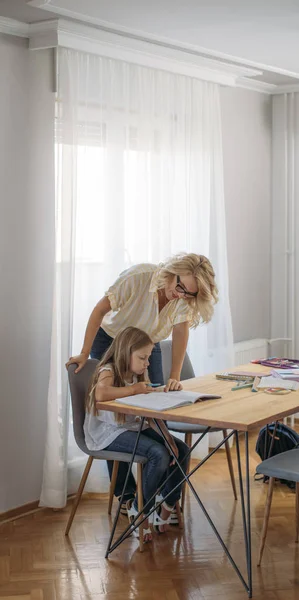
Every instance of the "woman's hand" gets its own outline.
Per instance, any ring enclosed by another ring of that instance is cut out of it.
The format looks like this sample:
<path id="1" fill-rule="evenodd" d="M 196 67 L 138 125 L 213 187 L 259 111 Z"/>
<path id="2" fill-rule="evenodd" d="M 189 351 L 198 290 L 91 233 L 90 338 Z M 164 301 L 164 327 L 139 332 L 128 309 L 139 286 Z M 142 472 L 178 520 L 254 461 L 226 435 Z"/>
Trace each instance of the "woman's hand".
<path id="1" fill-rule="evenodd" d="M 86 353 L 82 353 L 77 356 L 72 357 L 71 356 L 69 360 L 65 365 L 66 369 L 68 369 L 69 365 L 72 364 L 77 364 L 78 366 L 76 370 L 75 369 L 75 373 L 77 373 L 83 368 L 86 363 L 88 359 L 88 355 L 84 354 Z"/>
<path id="2" fill-rule="evenodd" d="M 152 392 L 153 391 L 151 387 L 150 387 L 144 382 L 140 382 L 133 384 L 129 389 L 133 391 L 133 395 L 140 394 L 147 394 Z"/>
<path id="3" fill-rule="evenodd" d="M 168 380 L 167 385 L 166 385 L 164 390 L 165 392 L 172 391 L 179 391 L 183 389 L 183 388 L 182 384 L 178 380 L 171 378 L 169 379 Z"/>

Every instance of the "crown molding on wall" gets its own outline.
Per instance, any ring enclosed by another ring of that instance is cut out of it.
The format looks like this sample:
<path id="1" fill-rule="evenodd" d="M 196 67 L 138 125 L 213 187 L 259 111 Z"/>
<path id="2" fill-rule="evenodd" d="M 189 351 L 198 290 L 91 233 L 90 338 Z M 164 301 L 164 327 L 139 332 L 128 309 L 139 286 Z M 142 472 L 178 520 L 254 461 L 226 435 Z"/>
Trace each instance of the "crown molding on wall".
<path id="1" fill-rule="evenodd" d="M 289 77 L 299 78 L 299 73 L 276 67 L 234 55 L 229 54 L 216 50 L 192 44 L 184 43 L 169 38 L 120 25 L 117 23 L 105 21 L 96 17 L 69 9 L 64 8 L 60 6 L 59 0 L 27 0 L 27 4 L 61 16 L 70 19 L 74 19 L 83 24 L 89 24 L 94 27 L 131 38 L 149 42 L 158 46 L 163 46 L 189 53 L 193 53 L 200 56 L 207 56 L 213 59 L 233 63 L 237 66 L 245 66 L 264 71 L 274 72 Z"/>
<path id="2" fill-rule="evenodd" d="M 160 69 L 225 85 L 234 86 L 238 78 L 258 76 L 262 73 L 258 70 L 238 65 L 234 65 L 171 48 L 157 45 L 151 42 L 133 38 L 64 19 L 47 21 L 30 25 L 30 49 L 34 50 L 47 47 L 60 46 L 98 54 L 107 57 L 130 62 L 144 66 Z"/>
<path id="3" fill-rule="evenodd" d="M 289 84 L 277 86 L 275 86 L 275 94 L 279 94 L 292 93 L 299 92 L 299 82 L 298 80 L 298 84 Z"/>
<path id="4" fill-rule="evenodd" d="M 268 83 L 253 79 L 245 78 L 247 77 L 243 77 L 236 81 L 236 86 L 239 87 L 253 91 L 254 91 L 266 94 L 272 94 L 276 93 L 277 85 Z"/>
<path id="5" fill-rule="evenodd" d="M 0 16 L 0 33 L 21 37 L 28 38 L 29 36 L 29 25 L 25 23 L 12 19 Z"/>
<path id="6" fill-rule="evenodd" d="M 249 67 L 245 61 L 239 64 L 224 61 L 229 59 L 234 61 L 237 57 L 230 57 L 205 49 L 205 56 L 201 54 L 198 48 L 191 46 L 173 45 L 159 39 L 146 39 L 124 30 L 116 31 L 110 28 L 96 27 L 86 23 L 60 18 L 34 23 L 29 25 L 12 19 L 0 17 L 0 32 L 17 36 L 29 38 L 29 49 L 34 50 L 56 47 L 64 47 L 87 52 L 148 67 L 155 68 L 228 86 L 234 86 L 266 94 L 275 94 L 299 92 L 299 74 L 298 84 L 276 85 L 260 81 L 255 78 L 264 72 L 256 68 Z M 27 4 L 41 8 L 54 9 L 50 7 L 51 0 L 33 0 Z M 277 73 L 295 76 L 297 75 L 278 69 Z M 215 57 L 206 57 L 209 51 Z M 273 71 L 269 66 L 263 70 Z"/>

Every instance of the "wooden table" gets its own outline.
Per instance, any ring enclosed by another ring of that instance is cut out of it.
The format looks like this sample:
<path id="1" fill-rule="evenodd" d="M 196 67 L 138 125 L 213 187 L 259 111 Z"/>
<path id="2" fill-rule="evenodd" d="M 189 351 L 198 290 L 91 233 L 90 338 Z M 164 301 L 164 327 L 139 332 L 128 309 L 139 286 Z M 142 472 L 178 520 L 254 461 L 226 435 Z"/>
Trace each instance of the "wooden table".
<path id="1" fill-rule="evenodd" d="M 251 539 L 250 508 L 250 490 L 248 432 L 253 429 L 281 419 L 299 411 L 299 390 L 286 395 L 276 395 L 263 392 L 254 393 L 248 388 L 235 391 L 231 389 L 235 384 L 231 381 L 217 380 L 213 374 L 184 381 L 183 386 L 185 390 L 222 395 L 221 399 L 207 401 L 165 411 L 159 411 L 143 409 L 141 414 L 140 408 L 120 404 L 115 401 L 101 403 L 99 408 L 114 412 L 119 412 L 142 417 L 139 435 L 145 417 L 150 417 L 155 420 L 159 419 L 205 425 L 207 428 L 202 436 L 192 446 L 190 453 L 211 427 L 234 430 L 224 439 L 184 478 L 209 522 L 224 550 L 246 589 L 250 598 L 252 597 Z M 246 582 L 198 495 L 189 479 L 191 475 L 211 457 L 228 438 L 235 434 L 239 477 L 245 547 L 248 581 Z M 129 526 L 116 542 L 112 545 L 113 538 L 119 514 L 118 510 L 115 520 L 107 550 L 106 557 L 127 537 L 132 533 Z M 244 432 L 245 440 L 246 482 L 246 496 L 244 490 L 239 443 L 239 432 Z M 270 368 L 249 364 L 238 367 L 233 371 L 251 371 L 257 374 L 270 372 Z M 132 457 L 131 466 L 135 455 L 139 437 L 137 437 L 136 444 Z M 177 466 L 182 470 L 177 460 Z"/>

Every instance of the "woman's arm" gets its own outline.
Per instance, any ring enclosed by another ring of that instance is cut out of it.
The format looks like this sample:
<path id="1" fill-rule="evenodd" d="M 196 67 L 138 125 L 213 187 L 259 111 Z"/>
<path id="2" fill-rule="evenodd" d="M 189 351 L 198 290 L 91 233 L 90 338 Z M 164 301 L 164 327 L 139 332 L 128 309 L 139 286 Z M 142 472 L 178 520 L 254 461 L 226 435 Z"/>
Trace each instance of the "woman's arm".
<path id="1" fill-rule="evenodd" d="M 173 391 L 182 389 L 182 385 L 180 383 L 180 379 L 181 371 L 186 351 L 188 341 L 189 333 L 189 325 L 188 321 L 174 325 L 172 335 L 172 364 L 170 376 L 165 388 L 165 391 Z"/>
<path id="2" fill-rule="evenodd" d="M 70 357 L 69 361 L 66 364 L 66 369 L 71 363 L 76 363 L 78 366 L 74 373 L 78 373 L 82 369 L 86 362 L 90 353 L 91 348 L 95 337 L 97 332 L 101 325 L 103 319 L 106 314 L 111 310 L 111 306 L 108 297 L 104 296 L 98 303 L 93 310 L 90 316 L 86 329 L 83 345 L 81 352 L 78 356 Z"/>

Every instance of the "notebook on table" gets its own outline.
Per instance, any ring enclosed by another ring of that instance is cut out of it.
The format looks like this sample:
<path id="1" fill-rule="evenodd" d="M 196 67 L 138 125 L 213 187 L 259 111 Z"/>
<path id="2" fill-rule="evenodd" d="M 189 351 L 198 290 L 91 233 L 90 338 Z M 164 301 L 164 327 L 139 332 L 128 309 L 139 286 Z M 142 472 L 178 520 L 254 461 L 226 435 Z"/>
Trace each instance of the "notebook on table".
<path id="1" fill-rule="evenodd" d="M 256 377 L 257 373 L 253 371 L 228 371 L 230 372 L 225 372 L 216 374 L 216 379 L 220 380 L 239 381 L 245 381 L 249 383 L 254 381 L 255 377 Z M 266 376 L 269 374 L 265 372 L 258 375 L 261 377 L 262 376 Z"/>
<path id="2" fill-rule="evenodd" d="M 170 409 L 192 404 L 199 402 L 222 398 L 218 395 L 194 392 L 184 391 L 164 392 L 153 392 L 149 394 L 142 394 L 134 395 L 124 398 L 117 399 L 117 403 L 152 410 L 165 411 Z"/>
<path id="3" fill-rule="evenodd" d="M 295 368 L 293 369 L 272 369 L 271 374 L 275 377 L 282 379 L 299 381 L 299 368 Z"/>

